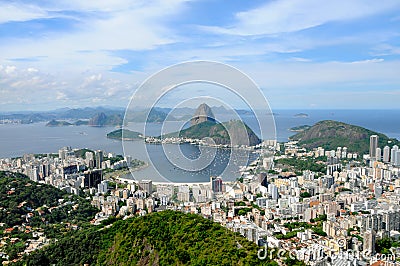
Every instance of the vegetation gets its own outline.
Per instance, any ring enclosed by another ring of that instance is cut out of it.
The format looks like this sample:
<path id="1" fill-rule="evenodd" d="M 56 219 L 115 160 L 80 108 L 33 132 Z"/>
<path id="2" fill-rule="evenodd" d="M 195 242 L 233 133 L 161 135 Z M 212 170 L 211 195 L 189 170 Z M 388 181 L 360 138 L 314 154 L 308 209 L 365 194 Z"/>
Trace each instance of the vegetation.
<path id="1" fill-rule="evenodd" d="M 300 171 L 309 170 L 315 172 L 326 173 L 326 165 L 320 161 L 324 159 L 322 158 L 318 158 L 306 157 L 304 158 L 282 158 L 275 161 L 276 164 L 281 164 L 285 166 L 290 166 L 293 170 Z"/>
<path id="2" fill-rule="evenodd" d="M 312 127 L 308 125 L 300 125 L 302 126 L 297 126 L 290 128 L 290 131 L 295 132 L 301 132 L 310 128 Z"/>
<path id="3" fill-rule="evenodd" d="M 80 157 L 81 158 L 86 159 L 86 152 L 89 152 L 94 154 L 94 151 L 89 149 L 83 148 L 84 149 L 79 149 L 74 152 L 76 157 Z"/>
<path id="4" fill-rule="evenodd" d="M 391 146 L 399 143 L 399 140 L 388 138 L 386 135 L 375 132 L 362 127 L 348 124 L 341 122 L 329 120 L 325 120 L 317 123 L 310 128 L 291 137 L 290 140 L 298 140 L 300 145 L 304 146 L 309 149 L 316 148 L 320 146 L 327 150 L 335 149 L 338 147 L 347 147 L 349 152 L 357 152 L 361 154 L 368 153 L 369 147 L 369 137 L 372 135 L 379 135 L 379 141 L 378 146 L 382 147 L 386 145 Z"/>
<path id="5" fill-rule="evenodd" d="M 33 239 L 33 231 L 37 231 L 45 233 L 46 237 L 53 238 L 57 238 L 71 229 L 70 225 L 75 225 L 74 228 L 85 227 L 98 210 L 92 206 L 88 200 L 65 192 L 49 185 L 41 184 L 29 180 L 25 175 L 0 171 L 0 222 L 3 226 L 0 234 L 6 237 L 6 245 L 1 245 L 0 252 L 4 252 L 8 255 L 10 259 L 17 259 L 25 249 L 28 239 Z M 10 238 L 18 239 L 14 242 L 10 242 Z"/>
<path id="6" fill-rule="evenodd" d="M 312 195 L 308 192 L 302 192 L 300 195 L 301 198 L 310 198 L 311 196 Z"/>
<path id="7" fill-rule="evenodd" d="M 107 138 L 122 140 L 134 140 L 143 139 L 143 137 L 141 133 L 132 131 L 125 129 L 118 129 L 107 134 Z"/>
<path id="8" fill-rule="evenodd" d="M 311 223 L 294 221 L 296 222 L 290 222 L 284 223 L 284 227 L 290 230 L 286 235 L 280 234 L 275 235 L 276 238 L 281 239 L 290 239 L 296 236 L 298 232 L 303 232 L 307 229 L 311 229 L 315 234 L 322 236 L 326 236 L 327 234 L 323 231 L 322 226 L 322 222 L 327 220 L 326 219 L 326 215 L 320 215 L 318 218 L 314 219 Z M 315 223 L 316 221 L 316 224 L 311 224 Z"/>
<path id="9" fill-rule="evenodd" d="M 71 123 L 66 121 L 62 121 L 53 119 L 47 123 L 46 126 L 51 127 L 69 126 L 76 125 L 74 126 L 88 125 L 88 121 L 84 120 L 76 120 L 78 121 Z"/>
<path id="10" fill-rule="evenodd" d="M 308 114 L 304 113 L 297 113 L 299 114 L 295 114 L 294 117 L 301 118 L 309 117 L 308 116 Z"/>
<path id="11" fill-rule="evenodd" d="M 124 157 L 121 155 L 115 155 L 117 156 L 113 157 L 104 158 L 104 161 L 108 161 L 106 160 L 110 161 L 110 163 L 111 165 L 122 160 L 124 160 Z"/>
<path id="12" fill-rule="evenodd" d="M 393 239 L 389 237 L 385 237 L 381 239 L 378 239 L 375 244 L 376 252 L 383 254 L 391 254 L 390 249 L 392 247 L 399 248 L 400 246 L 400 242 Z"/>
<path id="13" fill-rule="evenodd" d="M 319 222 L 327 221 L 327 215 L 325 214 L 321 214 L 323 215 L 319 215 L 317 218 L 313 219 L 310 219 L 311 224 L 312 223 Z"/>
<path id="14" fill-rule="evenodd" d="M 90 205 L 90 202 L 74 195 L 69 194 L 50 185 L 36 183 L 30 180 L 24 175 L 7 172 L 0 172 L 0 223 L 5 223 L 5 226 L 10 227 L 23 224 L 24 223 L 33 226 L 39 226 L 51 223 L 69 222 L 76 223 L 90 220 L 98 210 Z M 30 213 L 31 218 L 25 218 Z M 60 205 L 60 201 L 65 202 Z"/>
<path id="15" fill-rule="evenodd" d="M 108 229 L 102 226 L 92 227 L 86 230 L 68 233 L 65 237 L 25 258 L 19 265 L 82 265 L 86 263 L 92 265 L 264 265 L 271 262 L 267 260 L 261 260 L 257 258 L 258 247 L 236 233 L 229 231 L 218 224 L 196 215 L 170 211 L 165 211 L 114 222 Z"/>
<path id="16" fill-rule="evenodd" d="M 46 124 L 46 126 L 51 127 L 69 126 L 74 125 L 66 121 L 62 121 L 54 120 L 54 119 L 50 121 Z"/>

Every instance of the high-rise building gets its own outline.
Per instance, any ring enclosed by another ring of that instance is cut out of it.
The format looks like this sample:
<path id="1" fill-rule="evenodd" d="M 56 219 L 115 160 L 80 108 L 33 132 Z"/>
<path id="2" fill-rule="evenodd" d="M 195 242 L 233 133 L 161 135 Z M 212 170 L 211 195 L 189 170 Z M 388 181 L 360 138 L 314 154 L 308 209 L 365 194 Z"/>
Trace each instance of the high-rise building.
<path id="1" fill-rule="evenodd" d="M 87 167 L 91 169 L 95 167 L 95 163 L 93 153 L 91 152 L 86 152 L 85 155 L 85 162 L 87 166 Z"/>
<path id="2" fill-rule="evenodd" d="M 98 192 L 102 194 L 103 194 L 107 193 L 108 189 L 108 181 L 104 180 L 99 184 L 98 185 Z"/>
<path id="3" fill-rule="evenodd" d="M 260 172 L 258 175 L 258 181 L 262 186 L 267 187 L 268 187 L 268 182 L 267 173 L 263 172 Z"/>
<path id="4" fill-rule="evenodd" d="M 382 153 L 381 148 L 377 147 L 379 148 L 376 148 L 376 157 L 375 157 L 377 161 L 381 161 L 382 155 Z"/>
<path id="5" fill-rule="evenodd" d="M 396 153 L 399 149 L 400 148 L 396 145 L 394 145 L 391 150 L 390 157 L 390 162 L 393 164 L 395 164 L 396 158 Z"/>
<path id="6" fill-rule="evenodd" d="M 138 184 L 140 189 L 147 193 L 147 195 L 151 195 L 153 190 L 152 183 L 152 181 L 150 180 L 140 180 Z"/>
<path id="7" fill-rule="evenodd" d="M 369 154 L 371 159 L 376 159 L 376 150 L 378 146 L 378 142 L 379 138 L 377 135 L 371 135 L 370 138 L 370 145 Z"/>
<path id="8" fill-rule="evenodd" d="M 99 169 L 101 168 L 103 160 L 103 151 L 99 150 L 95 151 L 95 167 Z"/>
<path id="9" fill-rule="evenodd" d="M 189 186 L 185 185 L 181 185 L 183 186 L 179 186 L 177 196 L 178 201 L 185 202 L 189 202 L 190 198 L 190 190 Z"/>
<path id="10" fill-rule="evenodd" d="M 389 146 L 385 146 L 383 150 L 383 162 L 387 162 L 385 163 L 389 162 L 390 154 L 390 148 Z"/>
<path id="11" fill-rule="evenodd" d="M 97 188 L 98 186 L 98 184 L 100 184 L 102 180 L 102 170 L 87 170 L 89 171 L 85 171 L 83 177 L 83 182 L 81 183 L 81 187 L 86 188 Z"/>
<path id="12" fill-rule="evenodd" d="M 347 147 L 343 147 L 342 152 L 342 158 L 346 158 L 347 156 Z"/>
<path id="13" fill-rule="evenodd" d="M 268 192 L 271 196 L 273 200 L 277 200 L 279 197 L 278 189 L 276 185 L 272 184 L 269 184 L 268 187 Z"/>
<path id="14" fill-rule="evenodd" d="M 58 153 L 59 153 L 59 159 L 62 161 L 66 160 L 68 156 L 70 156 L 74 155 L 74 153 L 71 148 L 72 147 L 64 147 L 60 149 Z"/>
<path id="15" fill-rule="evenodd" d="M 397 151 L 399 150 L 399 146 L 395 145 L 394 145 L 390 151 L 390 163 L 393 164 L 394 164 L 396 154 L 396 150 Z"/>
<path id="16" fill-rule="evenodd" d="M 394 165 L 396 166 L 400 166 L 400 150 L 397 150 L 395 154 L 395 160 Z"/>
<path id="17" fill-rule="evenodd" d="M 222 182 L 223 184 L 221 177 L 217 177 L 211 176 L 210 178 L 210 182 L 211 188 L 214 193 L 222 192 Z"/>
<path id="18" fill-rule="evenodd" d="M 298 178 L 296 177 L 292 177 L 288 180 L 290 180 L 290 187 L 293 188 L 293 189 L 298 187 Z"/>
<path id="19" fill-rule="evenodd" d="M 364 233 L 363 244 L 363 250 L 368 252 L 370 255 L 374 255 L 375 254 L 375 250 L 376 234 L 374 230 L 369 230 Z"/>

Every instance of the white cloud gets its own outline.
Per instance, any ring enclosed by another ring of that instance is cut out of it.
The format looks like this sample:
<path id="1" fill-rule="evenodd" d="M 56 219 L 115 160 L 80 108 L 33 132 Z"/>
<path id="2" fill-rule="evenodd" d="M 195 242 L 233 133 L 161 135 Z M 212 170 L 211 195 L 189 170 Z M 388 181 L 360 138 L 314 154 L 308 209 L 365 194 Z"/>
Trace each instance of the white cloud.
<path id="1" fill-rule="evenodd" d="M 371 54 L 378 56 L 396 55 L 400 55 L 400 46 L 396 46 L 388 44 L 381 44 L 374 48 L 374 52 Z"/>
<path id="2" fill-rule="evenodd" d="M 15 3 L 8 1 L 6 2 L 0 2 L 0 23 L 15 22 L 27 21 L 35 19 L 45 18 L 49 18 L 48 12 L 39 7 L 34 5 L 22 4 Z"/>
<path id="3" fill-rule="evenodd" d="M 28 68 L 27 71 L 33 73 L 38 72 L 38 70 L 34 68 Z"/>
<path id="4" fill-rule="evenodd" d="M 14 66 L 6 66 L 4 71 L 5 71 L 6 74 L 9 74 L 13 73 L 16 69 L 16 67 Z"/>
<path id="5" fill-rule="evenodd" d="M 76 69 L 80 71 L 89 69 L 94 71 L 109 70 L 115 66 L 126 63 L 126 60 L 115 55 L 110 51 L 121 50 L 149 50 L 165 44 L 176 42 L 179 38 L 174 31 L 167 26 L 166 22 L 183 10 L 186 0 L 162 1 L 135 1 L 119 0 L 117 1 L 98 1 L 94 2 L 88 1 L 45 1 L 41 3 L 40 7 L 16 2 L 15 10 L 24 10 L 28 9 L 41 10 L 42 18 L 49 14 L 55 17 L 67 17 L 74 20 L 74 27 L 69 30 L 61 30 L 32 36 L 25 36 L 0 42 L 0 61 L 5 61 L 17 58 L 40 58 L 33 65 L 43 70 L 45 67 L 49 70 L 61 65 L 64 69 Z M 33 15 L 24 19 L 28 20 L 37 18 Z M 26 60 L 15 64 L 27 64 Z M 17 12 L 10 11 L 10 16 Z M 3 21 L 8 21 L 5 17 Z"/>
<path id="6" fill-rule="evenodd" d="M 60 91 L 56 92 L 56 99 L 59 100 L 66 100 L 67 98 L 66 94 L 63 92 Z"/>
<path id="7" fill-rule="evenodd" d="M 61 77 L 52 75 L 41 71 L 29 71 L 29 68 L 20 68 L 13 66 L 0 66 L 0 96 L 0 105 L 13 105 L 21 106 L 16 109 L 25 109 L 28 107 L 20 104 L 27 104 L 44 105 L 50 108 L 60 107 L 60 102 L 65 106 L 69 106 L 74 105 L 78 102 L 84 105 L 103 102 L 112 105 L 124 105 L 131 93 L 134 82 L 130 82 L 125 76 L 126 83 L 122 81 L 123 77 L 120 76 L 120 80 L 97 73 L 86 73 L 71 75 L 66 74 Z M 12 72 L 8 71 L 13 68 Z"/>
<path id="8" fill-rule="evenodd" d="M 354 61 L 350 63 L 353 64 L 360 64 L 373 63 L 377 63 L 382 62 L 385 60 L 381 58 L 375 58 L 373 59 L 369 59 L 358 61 Z"/>
<path id="9" fill-rule="evenodd" d="M 211 32 L 246 36 L 251 35 L 278 34 L 288 32 L 294 32 L 322 25 L 329 22 L 338 21 L 343 21 L 361 18 L 387 11 L 400 6 L 400 2 L 396 0 L 387 0 L 383 1 L 369 0 L 341 0 L 331 1 L 309 0 L 283 0 L 279 1 L 271 1 L 260 7 L 247 11 L 236 13 L 237 23 L 226 27 L 211 26 L 213 27 L 202 27 Z"/>

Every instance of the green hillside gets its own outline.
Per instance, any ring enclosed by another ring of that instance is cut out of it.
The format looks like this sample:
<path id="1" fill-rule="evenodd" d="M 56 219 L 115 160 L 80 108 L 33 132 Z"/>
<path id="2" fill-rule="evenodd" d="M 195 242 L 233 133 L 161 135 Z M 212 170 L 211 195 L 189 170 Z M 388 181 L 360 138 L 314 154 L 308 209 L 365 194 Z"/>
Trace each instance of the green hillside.
<path id="1" fill-rule="evenodd" d="M 91 206 L 90 202 L 76 196 L 67 193 L 52 186 L 44 184 L 40 184 L 32 181 L 24 175 L 0 171 L 0 211 L 0 223 L 5 223 L 5 226 L 10 227 L 27 223 L 25 216 L 29 213 L 33 213 L 33 217 L 29 220 L 28 224 L 32 226 L 40 226 L 49 223 L 70 222 L 89 221 L 98 210 Z M 61 206 L 59 202 L 60 199 L 65 202 L 70 201 L 78 204 L 77 208 L 73 210 L 73 204 L 66 204 Z"/>
<path id="2" fill-rule="evenodd" d="M 196 215 L 170 211 L 164 211 L 143 216 L 118 221 L 108 228 L 99 226 L 83 231 L 73 232 L 60 239 L 55 243 L 40 250 L 27 257 L 20 265 L 76 265 L 88 264 L 93 265 L 236 265 L 279 265 L 274 262 L 257 259 L 258 248 L 255 244 L 215 223 Z"/>
<path id="3" fill-rule="evenodd" d="M 169 134 L 162 136 L 163 138 L 168 137 L 181 137 L 197 139 L 202 139 L 208 137 L 213 139 L 216 144 L 220 144 L 224 145 L 228 144 L 239 145 L 248 145 L 253 146 L 259 144 L 261 141 L 253 131 L 243 122 L 239 120 L 233 120 L 221 123 L 217 123 L 210 121 L 206 121 L 192 126 L 179 132 Z"/>
<path id="4" fill-rule="evenodd" d="M 317 123 L 311 127 L 303 131 L 296 134 L 289 139 L 294 140 L 298 140 L 300 145 L 310 149 L 319 147 L 320 146 L 328 150 L 335 149 L 338 147 L 347 147 L 349 152 L 357 152 L 361 154 L 366 154 L 369 150 L 369 139 L 371 135 L 379 135 L 379 147 L 383 148 L 385 145 L 392 146 L 398 144 L 398 140 L 390 138 L 383 134 L 375 132 L 365 128 L 336 121 L 329 120 L 325 120 Z"/>
<path id="5" fill-rule="evenodd" d="M 90 201 L 78 196 L 67 193 L 52 186 L 38 183 L 32 181 L 24 175 L 8 172 L 0 171 L 0 236 L 2 244 L 0 246 L 0 253 L 6 254 L 10 260 L 21 258 L 24 251 L 30 240 L 38 238 L 33 235 L 33 232 L 39 232 L 52 239 L 60 237 L 67 231 L 72 230 L 69 225 L 73 224 L 80 227 L 86 226 L 98 210 L 90 205 Z M 6 259 L 0 256 L 0 262 Z M 11 238 L 15 240 L 14 242 L 10 241 Z"/>
<path id="6" fill-rule="evenodd" d="M 50 127 L 54 127 L 69 126 L 74 125 L 66 121 L 64 121 L 54 120 L 54 119 L 52 120 L 47 123 L 46 122 L 46 126 Z"/>
<path id="7" fill-rule="evenodd" d="M 141 133 L 125 129 L 118 129 L 107 134 L 107 138 L 116 139 L 123 140 L 121 139 L 128 140 L 134 140 L 143 139 L 143 137 Z"/>

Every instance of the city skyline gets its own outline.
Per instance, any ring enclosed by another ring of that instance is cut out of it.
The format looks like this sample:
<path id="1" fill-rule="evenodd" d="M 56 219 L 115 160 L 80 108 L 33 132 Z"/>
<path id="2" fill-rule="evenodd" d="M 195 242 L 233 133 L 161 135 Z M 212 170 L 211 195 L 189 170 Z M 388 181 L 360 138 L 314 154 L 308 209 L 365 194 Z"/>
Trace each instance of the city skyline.
<path id="1" fill-rule="evenodd" d="M 123 0 L 111 3 L 104 1 L 95 4 L 76 1 L 42 1 L 38 4 L 32 1 L 0 1 L 0 9 L 7 11 L 0 15 L 1 48 L 0 71 L 1 111 L 30 110 L 49 110 L 62 107 L 111 106 L 126 107 L 131 95 L 141 82 L 154 73 L 170 65 L 191 60 L 211 60 L 230 64 L 248 74 L 261 88 L 273 109 L 398 109 L 400 54 L 399 40 L 400 4 L 396 1 L 337 1 L 328 4 L 317 1 L 262 1 L 221 3 L 217 1 L 170 1 L 134 2 Z"/>

